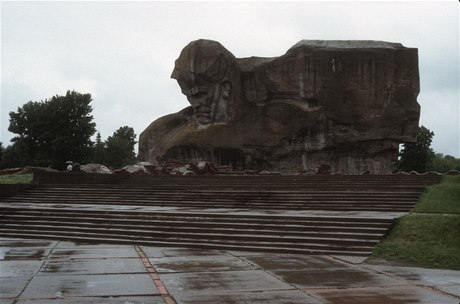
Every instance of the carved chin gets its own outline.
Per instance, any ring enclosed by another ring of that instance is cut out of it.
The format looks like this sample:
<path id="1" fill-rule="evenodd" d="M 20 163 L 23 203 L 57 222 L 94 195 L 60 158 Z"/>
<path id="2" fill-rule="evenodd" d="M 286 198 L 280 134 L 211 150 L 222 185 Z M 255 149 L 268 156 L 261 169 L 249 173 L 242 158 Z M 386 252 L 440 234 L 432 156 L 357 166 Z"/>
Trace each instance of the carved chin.
<path id="1" fill-rule="evenodd" d="M 211 124 L 211 117 L 210 113 L 195 113 L 194 115 L 194 119 L 198 124 L 202 125 L 206 125 Z"/>

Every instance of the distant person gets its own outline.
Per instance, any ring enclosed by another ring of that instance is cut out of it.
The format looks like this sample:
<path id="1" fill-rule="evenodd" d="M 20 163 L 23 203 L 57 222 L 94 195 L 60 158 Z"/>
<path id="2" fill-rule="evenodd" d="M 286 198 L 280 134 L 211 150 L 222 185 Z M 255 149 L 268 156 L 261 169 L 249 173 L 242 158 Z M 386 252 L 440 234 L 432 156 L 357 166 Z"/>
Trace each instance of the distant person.
<path id="1" fill-rule="evenodd" d="M 76 172 L 80 171 L 80 164 L 78 163 L 73 163 L 72 167 L 72 171 Z"/>

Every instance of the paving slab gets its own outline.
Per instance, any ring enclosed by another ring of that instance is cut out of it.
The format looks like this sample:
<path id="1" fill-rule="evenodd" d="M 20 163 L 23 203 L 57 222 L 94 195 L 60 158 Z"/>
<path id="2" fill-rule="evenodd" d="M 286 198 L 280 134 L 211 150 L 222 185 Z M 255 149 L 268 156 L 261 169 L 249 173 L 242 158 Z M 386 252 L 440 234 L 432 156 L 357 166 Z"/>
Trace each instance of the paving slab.
<path id="1" fill-rule="evenodd" d="M 456 270 L 431 269 L 415 267 L 402 267 L 398 266 L 378 265 L 366 265 L 368 268 L 387 274 L 387 275 L 400 277 L 409 282 L 413 284 L 422 285 L 434 286 L 435 285 L 450 285 L 455 284 L 460 285 L 460 271 Z"/>
<path id="2" fill-rule="evenodd" d="M 226 250 L 226 252 L 232 255 L 240 257 L 253 256 L 257 256 L 261 255 L 261 252 L 253 251 L 240 251 L 230 250 Z"/>
<path id="3" fill-rule="evenodd" d="M 177 247 L 166 247 L 140 246 L 160 275 L 161 281 L 178 303 L 292 303 L 296 304 L 341 303 L 359 304 L 364 303 L 433 303 L 460 303 L 460 271 L 369 264 L 356 257 L 267 253 L 256 252 L 192 249 Z M 0 304 L 113 303 L 117 304 L 160 303 L 164 301 L 142 262 L 133 245 L 94 244 L 25 239 L 1 238 L 0 243 L 0 289 Z"/>
<path id="4" fill-rule="evenodd" d="M 87 248 L 87 249 L 108 248 L 128 248 L 133 247 L 132 245 L 128 245 L 110 244 L 101 244 L 93 242 L 74 242 L 62 241 L 57 244 L 56 248 L 58 249 L 69 248 L 74 248 L 78 247 L 79 249 L 83 249 Z"/>
<path id="5" fill-rule="evenodd" d="M 62 249 L 54 249 L 48 258 L 53 259 L 89 259 L 110 257 L 111 258 L 140 258 L 133 245 L 119 248 L 118 247 L 112 248 L 103 247 L 91 248 L 85 247 L 83 248 L 77 247 Z"/>
<path id="6" fill-rule="evenodd" d="M 333 258 L 337 260 L 346 262 L 352 264 L 360 264 L 364 263 L 367 259 L 369 257 L 357 256 L 335 256 L 334 254 Z"/>
<path id="7" fill-rule="evenodd" d="M 65 297 L 102 296 L 106 297 L 121 296 L 135 296 L 160 295 L 150 276 L 146 274 L 108 274 L 106 275 L 65 275 L 43 276 L 35 276 L 21 295 L 21 298 L 54 298 Z"/>
<path id="8" fill-rule="evenodd" d="M 52 248 L 56 245 L 57 241 L 41 240 L 18 239 L 12 238 L 0 238 L 0 247 L 10 247 L 14 248 L 23 247 L 35 247 L 48 248 Z"/>
<path id="9" fill-rule="evenodd" d="M 246 256 L 245 259 L 272 273 L 287 283 L 295 285 L 298 288 L 311 288 L 315 287 L 342 288 L 389 285 L 397 285 L 402 283 L 390 277 L 352 265 L 343 261 L 326 256 L 311 256 L 299 255 L 277 254 L 262 254 L 258 256 Z"/>
<path id="10" fill-rule="evenodd" d="M 30 260 L 45 259 L 49 254 L 52 248 L 40 247 L 8 247 L 0 247 L 0 260 Z"/>
<path id="11" fill-rule="evenodd" d="M 350 267 L 345 262 L 338 261 L 326 256 L 312 255 L 305 255 L 262 253 L 258 253 L 258 255 L 250 255 L 243 257 L 247 260 L 266 270 L 272 271 L 279 270 L 284 270 L 288 271 L 295 270 L 321 270 L 326 268 L 330 269 L 337 268 L 346 268 Z"/>
<path id="12" fill-rule="evenodd" d="M 255 266 L 243 260 L 233 256 L 224 254 L 224 255 L 183 256 L 156 258 L 149 258 L 150 262 L 159 273 L 184 272 L 207 272 L 222 271 L 245 270 L 255 269 Z"/>
<path id="13" fill-rule="evenodd" d="M 408 286 L 374 287 L 345 289 L 307 289 L 306 291 L 310 294 L 324 301 L 329 304 L 371 304 L 406 304 L 410 303 L 425 304 L 458 304 L 460 300 L 451 297 L 436 293 L 421 287 L 413 286 L 408 285 Z"/>
<path id="14" fill-rule="evenodd" d="M 460 299 L 460 284 L 456 284 L 458 285 L 447 285 L 437 286 L 433 286 L 433 288 L 441 291 L 448 294 L 459 298 Z M 460 300 L 459 301 L 460 304 Z"/>
<path id="15" fill-rule="evenodd" d="M 30 278 L 37 273 L 44 263 L 44 261 L 34 260 L 14 260 L 10 261 L 0 261 L 0 277 L 2 278 L 23 277 Z"/>
<path id="16" fill-rule="evenodd" d="M 318 269 L 311 270 L 307 269 L 298 271 L 294 270 L 270 271 L 274 274 L 286 282 L 292 284 L 301 289 L 308 288 L 317 288 L 321 287 L 330 288 L 347 288 L 366 287 L 379 286 L 400 285 L 402 282 L 387 276 L 358 269 L 351 269 L 347 268 L 341 269 L 330 269 L 326 268 L 322 270 Z"/>
<path id="17" fill-rule="evenodd" d="M 44 276 L 47 275 L 55 275 L 72 274 L 76 275 L 89 274 L 110 274 L 133 273 L 146 273 L 145 267 L 140 259 L 126 258 L 107 258 L 103 259 L 94 259 L 72 260 L 48 260 L 38 275 Z"/>
<path id="18" fill-rule="evenodd" d="M 0 298 L 12 298 L 19 296 L 22 291 L 27 285 L 31 278 L 29 277 L 14 277 L 12 278 L 0 278 Z"/>
<path id="19" fill-rule="evenodd" d="M 163 304 L 165 303 L 164 299 L 160 296 L 134 296 L 130 297 L 74 297 L 62 299 L 34 299 L 20 300 L 14 303 L 16 304 Z"/>
<path id="20" fill-rule="evenodd" d="M 141 246 L 142 251 L 143 250 L 147 257 L 152 258 L 170 257 L 183 256 L 187 256 L 191 257 L 196 256 L 206 256 L 225 255 L 226 253 L 225 251 L 217 250 L 195 249 L 191 248 L 165 247 L 161 247 Z"/>
<path id="21" fill-rule="evenodd" d="M 207 272 L 161 274 L 160 277 L 169 292 L 175 297 L 183 298 L 189 295 L 204 294 L 209 295 L 235 293 L 242 293 L 252 291 L 258 291 L 285 290 L 294 289 L 293 287 L 265 272 L 260 270 L 246 270 L 242 271 L 235 271 L 215 272 L 205 273 Z"/>
<path id="22" fill-rule="evenodd" d="M 208 294 L 192 295 L 182 294 L 174 298 L 178 304 L 239 304 L 243 303 L 260 304 L 322 304 L 323 302 L 310 296 L 303 292 L 296 290 L 289 290 L 287 291 L 266 291 L 246 292 L 242 292 L 231 294 Z"/>

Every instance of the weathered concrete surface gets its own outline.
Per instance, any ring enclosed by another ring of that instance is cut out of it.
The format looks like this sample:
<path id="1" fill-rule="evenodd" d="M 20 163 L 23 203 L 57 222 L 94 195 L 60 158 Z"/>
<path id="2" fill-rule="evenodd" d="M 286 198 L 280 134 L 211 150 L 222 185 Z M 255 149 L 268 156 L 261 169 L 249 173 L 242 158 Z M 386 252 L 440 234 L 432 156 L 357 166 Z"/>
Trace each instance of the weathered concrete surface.
<path id="1" fill-rule="evenodd" d="M 329 304 L 390 304 L 405 304 L 409 303 L 426 304 L 448 304 L 446 303 L 452 304 L 456 303 L 454 298 L 431 292 L 428 290 L 421 287 L 413 286 L 392 286 L 388 287 L 373 287 L 345 289 L 316 289 L 318 290 L 309 289 L 305 290 L 309 293 Z"/>
<path id="2" fill-rule="evenodd" d="M 162 117 L 155 121 L 140 135 L 139 148 L 139 159 L 158 164 L 174 159 L 188 162 L 209 161 L 218 165 L 230 165 L 238 169 L 276 170 L 280 171 L 333 172 L 351 174 L 358 174 L 367 170 L 372 174 L 389 173 L 391 164 L 397 157 L 399 143 L 414 141 L 419 119 L 420 107 L 416 100 L 419 90 L 418 54 L 416 48 L 407 48 L 398 43 L 375 41 L 327 41 L 303 40 L 292 47 L 283 56 L 272 58 L 236 58 L 218 42 L 207 40 L 198 40 L 190 43 L 182 51 L 176 62 L 172 77 L 177 80 L 182 91 L 191 105 L 180 112 Z"/>
<path id="3" fill-rule="evenodd" d="M 120 296 L 159 295 L 149 275 L 145 273 L 139 274 L 126 274 L 82 275 L 61 275 L 47 276 L 39 275 L 34 277 L 21 295 L 21 297 L 28 298 L 49 298 L 95 296 L 103 297 Z"/>
<path id="4" fill-rule="evenodd" d="M 43 248 L 39 247 L 35 248 L 31 247 L 25 248 L 21 247 L 17 248 L 7 247 L 0 247 L 0 258 L 5 260 L 32 259 L 44 259 L 50 252 L 51 248 Z"/>
<path id="5" fill-rule="evenodd" d="M 0 261 L 0 303 L 160 303 L 164 303 L 163 299 L 141 261 L 133 246 L 82 244 L 55 241 L 10 239 L 0 239 L 1 256 Z"/>
<path id="6" fill-rule="evenodd" d="M 58 242 L 54 241 L 43 241 L 15 239 L 11 238 L 12 239 L 6 239 L 0 243 L 0 260 L 16 260 L 21 259 L 30 260 L 28 259 L 40 260 L 44 259 L 50 253 L 51 249 L 55 247 Z"/>
<path id="7" fill-rule="evenodd" d="M 20 277 L 29 278 L 36 274 L 44 264 L 44 261 L 38 260 L 2 260 L 0 264 L 1 265 L 0 278 L 7 278 Z"/>
<path id="8" fill-rule="evenodd" d="M 196 272 L 211 271 L 215 272 L 222 271 L 228 271 L 247 270 L 254 269 L 255 267 L 242 260 L 232 256 L 227 255 L 219 256 L 213 255 L 209 256 L 205 255 L 201 256 L 191 256 L 185 255 L 185 256 L 157 258 L 150 258 L 150 262 L 154 265 L 157 271 L 163 273 L 169 273 L 178 272 L 182 273 L 187 272 Z"/>
<path id="9" fill-rule="evenodd" d="M 209 272 L 164 274 L 161 275 L 161 279 L 173 295 L 183 297 L 196 294 L 222 294 L 244 292 L 258 292 L 266 290 L 288 290 L 293 289 L 293 287 L 265 272 L 260 270 L 243 270 L 241 271 Z"/>
<path id="10" fill-rule="evenodd" d="M 42 299 L 20 300 L 13 303 L 18 304 L 76 304 L 97 304 L 101 303 L 118 304 L 164 304 L 165 302 L 163 298 L 159 296 L 137 296 L 119 297 L 114 296 L 110 297 L 75 297 L 71 298 L 51 299 Z"/>
<path id="11" fill-rule="evenodd" d="M 81 245 L 76 248 L 74 244 L 72 248 L 66 249 L 66 246 L 72 246 L 63 242 L 65 244 L 59 244 L 53 251 L 49 258 L 52 259 L 76 259 L 80 260 L 85 259 L 96 259 L 102 256 L 109 256 L 112 258 L 138 258 L 138 255 L 135 250 L 131 247 L 113 248 L 113 245 L 110 245 L 111 247 L 104 248 L 98 244 L 98 248 L 94 248 L 94 244 L 90 245 Z M 84 246 L 88 246 L 90 248 L 85 248 Z"/>
<path id="12" fill-rule="evenodd" d="M 369 265 L 368 267 L 383 274 L 390 276 L 401 278 L 411 284 L 419 286 L 429 286 L 432 288 L 454 296 L 460 297 L 460 272 L 451 270 L 428 269 L 413 267 L 406 267 L 383 265 Z"/>
<path id="13" fill-rule="evenodd" d="M 263 304 L 321 304 L 323 302 L 301 291 L 295 290 L 280 290 L 282 291 L 272 290 L 274 291 L 248 292 L 240 292 L 215 295 L 209 294 L 201 294 L 197 295 L 195 294 L 189 295 L 185 293 L 177 295 L 175 298 L 177 303 L 188 304 L 213 304 L 217 303 L 222 304 L 236 304 L 240 303 Z"/>
<path id="14" fill-rule="evenodd" d="M 305 257 L 288 256 L 288 257 L 277 255 L 266 255 L 255 257 L 247 257 L 246 259 L 251 261 L 269 271 L 290 284 L 297 286 L 299 289 L 320 287 L 331 288 L 353 288 L 367 286 L 383 286 L 398 285 L 399 281 L 395 280 L 390 277 L 371 272 L 348 265 L 344 263 L 327 258 L 321 257 Z"/>
<path id="15" fill-rule="evenodd" d="M 9 278 L 0 278 L 0 293 L 1 297 L 6 299 L 0 299 L 0 300 L 5 301 L 10 300 L 19 296 L 27 285 L 30 279 L 29 277 L 11 277 Z"/>
<path id="16" fill-rule="evenodd" d="M 138 258 L 132 259 L 114 257 L 111 259 L 102 259 L 98 258 L 94 259 L 74 260 L 48 260 L 40 272 L 40 275 L 51 275 L 51 276 L 67 274 L 77 275 L 86 274 L 112 274 L 135 273 L 141 273 L 145 272 L 145 267 Z"/>
<path id="17" fill-rule="evenodd" d="M 459 304 L 460 271 L 369 264 L 353 258 L 349 260 L 344 257 L 263 253 L 142 246 L 140 248 L 155 269 L 157 275 L 175 302 L 179 303 L 300 303 L 305 304 L 366 303 L 442 303 Z M 26 254 L 15 259 L 0 260 L 0 304 L 20 304 L 133 303 L 167 303 L 156 287 L 146 268 L 137 267 L 142 260 L 140 255 L 135 258 L 136 247 L 123 245 L 80 244 L 69 242 L 49 242 L 40 240 L 0 239 L 0 248 L 9 247 L 6 251 L 21 248 L 26 251 L 30 247 L 32 254 L 39 248 L 50 250 L 50 254 L 42 258 Z M 49 265 L 57 265 L 56 272 L 50 272 Z M 26 261 L 23 257 L 30 256 Z"/>

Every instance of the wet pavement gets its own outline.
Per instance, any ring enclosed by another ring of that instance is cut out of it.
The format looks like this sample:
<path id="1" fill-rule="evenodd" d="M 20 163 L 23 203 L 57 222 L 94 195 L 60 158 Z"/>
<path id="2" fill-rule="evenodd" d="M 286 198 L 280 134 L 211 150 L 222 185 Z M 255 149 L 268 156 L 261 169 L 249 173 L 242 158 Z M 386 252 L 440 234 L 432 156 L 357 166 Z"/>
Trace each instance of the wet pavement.
<path id="1" fill-rule="evenodd" d="M 305 304 L 324 303 L 374 303 L 445 303 L 460 304 L 460 271 L 368 264 L 361 257 L 345 256 L 314 256 L 249 252 L 126 245 L 88 244 L 41 240 L 0 238 L 0 304 L 111 303 L 119 304 L 162 303 L 293 303 Z"/>

